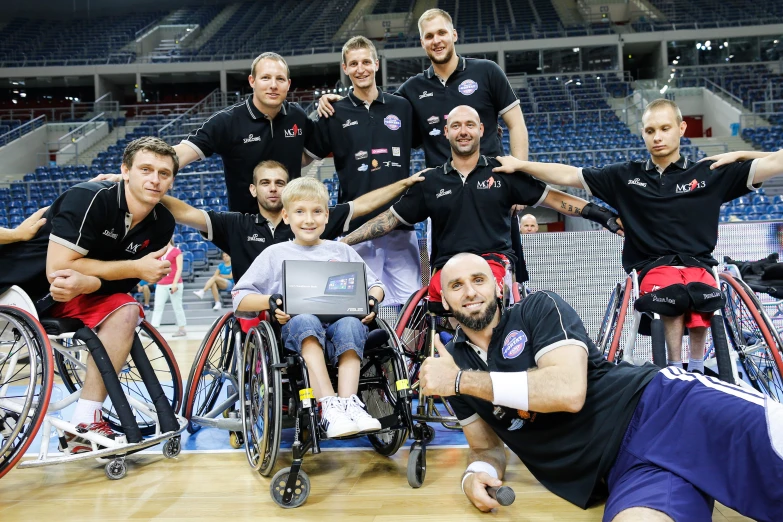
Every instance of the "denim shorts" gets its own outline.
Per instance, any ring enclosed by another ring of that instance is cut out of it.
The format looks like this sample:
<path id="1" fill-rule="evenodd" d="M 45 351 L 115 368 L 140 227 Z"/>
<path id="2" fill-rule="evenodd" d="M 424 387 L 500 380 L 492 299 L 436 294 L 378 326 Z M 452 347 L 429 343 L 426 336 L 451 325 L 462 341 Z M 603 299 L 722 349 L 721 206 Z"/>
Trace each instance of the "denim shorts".
<path id="1" fill-rule="evenodd" d="M 327 359 L 331 364 L 336 365 L 340 355 L 349 350 L 355 351 L 361 360 L 363 356 L 363 349 L 370 329 L 355 317 L 345 317 L 331 324 L 323 323 L 314 315 L 303 314 L 292 317 L 282 328 L 282 338 L 286 349 L 294 352 L 301 353 L 302 341 L 308 337 L 315 337 L 325 352 Z"/>

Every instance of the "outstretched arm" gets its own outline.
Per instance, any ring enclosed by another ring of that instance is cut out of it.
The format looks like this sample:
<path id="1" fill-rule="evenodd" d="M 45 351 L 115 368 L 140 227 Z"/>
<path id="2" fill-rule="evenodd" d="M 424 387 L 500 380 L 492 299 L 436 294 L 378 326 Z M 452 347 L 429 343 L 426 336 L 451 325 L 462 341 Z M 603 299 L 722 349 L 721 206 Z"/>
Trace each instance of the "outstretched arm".
<path id="1" fill-rule="evenodd" d="M 46 219 L 42 217 L 48 206 L 38 210 L 26 219 L 14 229 L 8 229 L 0 227 L 0 244 L 6 244 L 21 241 L 27 241 L 33 238 L 41 227 L 46 223 Z"/>
<path id="2" fill-rule="evenodd" d="M 606 209 L 588 202 L 581 198 L 550 188 L 549 192 L 542 205 L 557 211 L 562 214 L 572 216 L 579 216 L 599 224 L 608 230 L 623 237 L 622 223 L 617 215 Z"/>
<path id="3" fill-rule="evenodd" d="M 756 169 L 753 178 L 753 184 L 759 184 L 773 177 L 783 174 L 783 148 L 774 153 L 772 153 L 760 158 L 756 165 Z"/>
<path id="4" fill-rule="evenodd" d="M 512 173 L 522 171 L 546 183 L 577 188 L 584 188 L 579 177 L 579 169 L 575 167 L 563 164 L 523 161 L 512 156 L 503 156 L 495 158 L 500 162 L 502 166 L 493 169 L 494 172 Z"/>
<path id="5" fill-rule="evenodd" d="M 170 196 L 163 196 L 161 202 L 173 215 L 177 223 L 189 226 L 203 232 L 208 231 L 205 213 L 178 199 Z"/>
<path id="6" fill-rule="evenodd" d="M 400 224 L 400 220 L 395 216 L 393 212 L 389 209 L 366 223 L 356 230 L 341 240 L 343 242 L 349 245 L 353 245 L 382 236 L 390 232 Z"/>
<path id="7" fill-rule="evenodd" d="M 763 158 L 775 153 L 770 152 L 754 151 L 735 151 L 733 152 L 723 153 L 703 158 L 699 161 L 713 161 L 714 163 L 710 165 L 710 169 L 713 170 L 730 163 Z"/>
<path id="8" fill-rule="evenodd" d="M 359 217 L 367 214 L 390 202 L 405 192 L 410 186 L 425 180 L 422 175 L 422 171 L 402 180 L 396 182 L 387 186 L 377 189 L 369 193 L 365 194 L 354 200 L 353 211 L 353 217 Z"/>

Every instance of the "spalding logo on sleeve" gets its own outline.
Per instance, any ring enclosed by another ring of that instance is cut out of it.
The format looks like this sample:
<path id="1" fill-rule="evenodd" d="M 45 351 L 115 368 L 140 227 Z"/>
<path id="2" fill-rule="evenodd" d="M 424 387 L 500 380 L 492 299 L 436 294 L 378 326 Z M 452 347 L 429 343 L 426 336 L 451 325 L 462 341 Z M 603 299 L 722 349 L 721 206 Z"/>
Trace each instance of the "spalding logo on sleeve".
<path id="1" fill-rule="evenodd" d="M 518 357 L 524 350 L 527 341 L 527 337 L 524 331 L 518 330 L 514 330 L 509 333 L 504 340 L 502 351 L 502 354 L 505 359 L 512 359 Z"/>

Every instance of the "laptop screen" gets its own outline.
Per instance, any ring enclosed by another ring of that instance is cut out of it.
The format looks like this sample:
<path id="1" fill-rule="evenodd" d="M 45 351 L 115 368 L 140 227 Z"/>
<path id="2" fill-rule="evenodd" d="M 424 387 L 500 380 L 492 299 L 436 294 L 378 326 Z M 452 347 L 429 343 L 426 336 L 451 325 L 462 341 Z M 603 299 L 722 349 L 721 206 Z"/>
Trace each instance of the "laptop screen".
<path id="1" fill-rule="evenodd" d="M 338 275 L 329 277 L 324 294 L 327 295 L 352 295 L 356 293 L 356 272 Z"/>

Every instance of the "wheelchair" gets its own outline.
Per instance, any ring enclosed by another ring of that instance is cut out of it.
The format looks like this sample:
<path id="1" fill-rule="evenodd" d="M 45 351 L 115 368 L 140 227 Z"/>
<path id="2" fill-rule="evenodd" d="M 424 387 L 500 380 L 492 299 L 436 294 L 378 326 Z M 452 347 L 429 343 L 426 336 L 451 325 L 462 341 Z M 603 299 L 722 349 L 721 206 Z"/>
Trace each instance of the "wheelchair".
<path id="1" fill-rule="evenodd" d="M 407 468 L 407 479 L 410 486 L 414 488 L 422 487 L 426 474 L 426 447 L 434 440 L 435 430 L 426 423 L 438 423 L 449 430 L 461 430 L 458 420 L 448 402 L 441 397 L 425 396 L 418 390 L 419 384 L 418 373 L 422 363 L 428 357 L 436 357 L 435 336 L 443 332 L 453 336 L 454 330 L 449 320 L 451 316 L 440 303 L 430 302 L 428 298 L 429 287 L 425 286 L 410 296 L 398 315 L 395 331 L 401 341 L 409 382 L 417 400 L 416 408 L 411 418 L 416 422 L 411 433 L 414 440 L 411 446 Z M 525 288 L 521 283 L 513 283 L 511 288 L 505 287 L 503 294 L 503 306 L 508 307 L 512 299 L 515 304 L 528 294 Z"/>
<path id="2" fill-rule="evenodd" d="M 783 401 L 783 358 L 780 353 L 783 346 L 780 336 L 756 295 L 741 278 L 731 274 L 731 268 L 719 271 L 716 266 L 712 271 L 726 299 L 723 309 L 716 312 L 712 319 L 705 354 L 705 371 L 727 382 L 753 388 L 777 401 Z M 638 334 L 651 335 L 652 357 L 654 363 L 663 368 L 666 364 L 666 349 L 662 322 L 652 312 L 637 309 L 636 302 L 639 296 L 638 275 L 633 271 L 623 283 L 618 283 L 613 290 L 596 339 L 596 346 L 610 362 L 626 361 L 636 364 L 650 359 L 633 354 Z M 630 322 L 626 325 L 629 310 L 632 314 Z"/>
<path id="3" fill-rule="evenodd" d="M 163 455 L 167 458 L 177 457 L 181 451 L 180 435 L 187 423 L 173 413 L 179 408 L 182 395 L 181 379 L 175 358 L 165 340 L 145 321 L 138 326 L 130 356 L 117 377 L 112 367 L 103 365 L 99 359 L 108 357 L 97 336 L 78 320 L 63 318 L 39 318 L 32 302 L 19 287 L 12 287 L 0 296 L 0 478 L 21 460 L 37 433 L 42 433 L 37 458 L 19 463 L 18 468 L 39 467 L 94 458 L 105 465 L 106 477 L 115 480 L 123 478 L 127 472 L 126 456 L 163 442 Z M 102 372 L 110 397 L 104 402 L 102 416 L 118 434 L 114 440 L 95 433 L 80 433 L 74 425 L 61 419 L 61 411 L 79 399 L 87 365 L 88 352 L 94 356 L 99 367 L 112 368 L 110 372 Z M 92 451 L 76 454 L 51 451 L 50 444 L 53 434 L 62 449 L 66 447 L 65 434 L 77 435 L 91 443 Z M 69 395 L 52 403 L 51 397 L 55 382 L 55 371 Z M 148 335 L 145 342 L 138 336 L 141 331 Z"/>
<path id="4" fill-rule="evenodd" d="M 309 383 L 306 364 L 301 355 L 283 350 L 278 324 L 263 319 L 245 333 L 232 312 L 217 319 L 203 341 L 191 371 L 182 414 L 190 421 L 188 430 L 194 433 L 204 426 L 229 430 L 233 446 L 244 444 L 246 456 L 251 467 L 265 477 L 271 475 L 278 457 L 283 427 L 294 428 L 293 464 L 278 471 L 271 479 L 270 493 L 274 501 L 283 508 L 296 508 L 306 501 L 310 491 L 310 478 L 301 468 L 305 453 L 321 453 L 320 444 L 326 437 L 319 425 L 318 406 Z M 377 318 L 365 345 L 357 394 L 366 405 L 368 413 L 380 421 L 382 428 L 379 432 L 353 435 L 344 439 L 366 436 L 375 450 L 381 455 L 391 456 L 402 446 L 413 427 L 410 402 L 412 393 L 409 387 L 401 344 L 394 331 L 381 318 Z M 330 366 L 330 375 L 336 383 L 336 372 Z"/>

